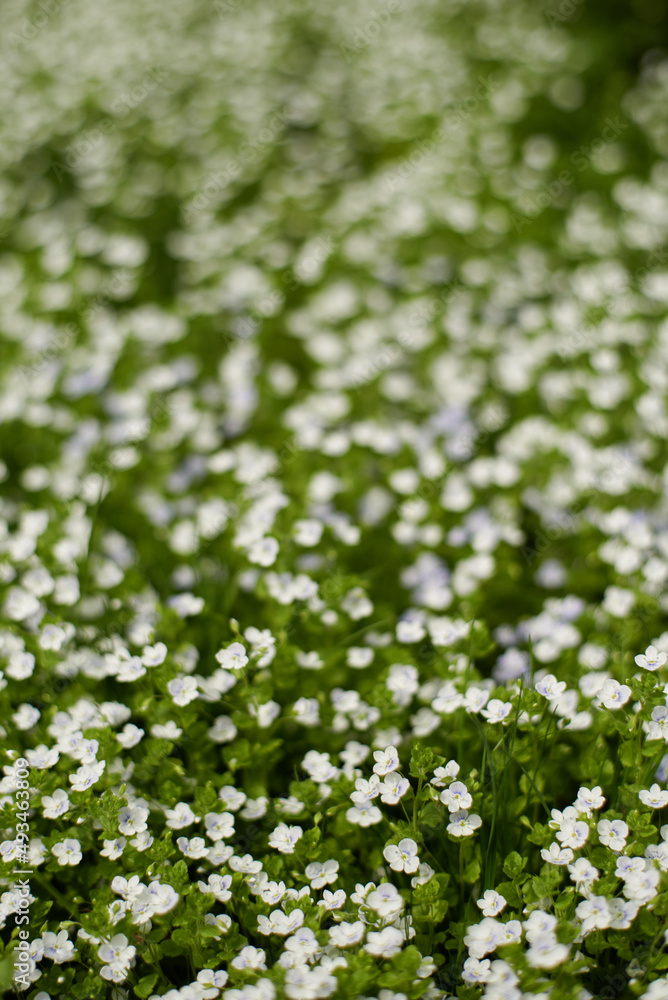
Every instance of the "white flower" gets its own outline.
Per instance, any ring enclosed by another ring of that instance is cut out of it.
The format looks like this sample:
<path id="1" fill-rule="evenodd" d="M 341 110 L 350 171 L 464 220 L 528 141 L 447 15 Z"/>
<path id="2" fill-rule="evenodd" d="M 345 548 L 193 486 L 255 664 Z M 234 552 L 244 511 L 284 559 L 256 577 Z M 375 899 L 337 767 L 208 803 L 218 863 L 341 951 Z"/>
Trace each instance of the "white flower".
<path id="1" fill-rule="evenodd" d="M 363 922 L 358 920 L 352 923 L 343 921 L 336 925 L 329 928 L 329 939 L 331 944 L 338 948 L 342 948 L 351 947 L 361 942 L 365 934 L 365 926 Z"/>
<path id="2" fill-rule="evenodd" d="M 656 706 L 652 711 L 651 716 L 651 720 L 647 725 L 647 740 L 652 740 L 663 739 L 668 742 L 668 707 L 664 706 Z"/>
<path id="3" fill-rule="evenodd" d="M 651 671 L 656 671 L 668 662 L 668 653 L 664 652 L 659 652 L 654 645 L 649 645 L 646 649 L 644 654 L 639 654 L 634 657 L 635 663 L 642 668 Z"/>
<path id="4" fill-rule="evenodd" d="M 248 714 L 252 717 L 256 719 L 259 728 L 269 728 L 276 718 L 280 715 L 281 705 L 275 701 L 271 700 L 260 705 L 248 704 Z"/>
<path id="5" fill-rule="evenodd" d="M 199 817 L 196 816 L 189 805 L 184 802 L 179 802 L 172 808 L 165 809 L 166 825 L 172 829 L 181 829 L 195 822 L 199 821 Z"/>
<path id="6" fill-rule="evenodd" d="M 258 915 L 258 932 L 264 935 L 269 935 L 274 934 L 286 937 L 294 932 L 303 924 L 304 918 L 304 912 L 300 909 L 295 909 L 288 916 L 281 910 L 275 910 L 267 917 L 263 915 Z"/>
<path id="7" fill-rule="evenodd" d="M 230 964 L 232 968 L 243 970 L 263 971 L 267 969 L 266 962 L 266 955 L 265 950 L 251 946 L 244 946 L 237 956 L 232 960 Z"/>
<path id="8" fill-rule="evenodd" d="M 507 902 L 503 896 L 494 890 L 486 890 L 482 898 L 477 900 L 477 906 L 481 909 L 484 916 L 489 917 L 494 917 L 501 913 L 507 904 Z"/>
<path id="9" fill-rule="evenodd" d="M 128 835 L 132 835 L 143 832 L 147 829 L 147 821 L 149 814 L 149 809 L 145 807 L 135 804 L 130 804 L 121 808 L 118 813 L 118 827 L 121 834 Z"/>
<path id="10" fill-rule="evenodd" d="M 332 910 L 341 909 L 346 903 L 347 898 L 344 890 L 340 889 L 333 892 L 329 890 L 324 890 L 322 898 L 318 904 L 328 910 Z"/>
<path id="11" fill-rule="evenodd" d="M 129 965 L 136 953 L 136 947 L 129 945 L 127 937 L 123 934 L 117 934 L 108 941 L 100 945 L 98 949 L 98 956 L 102 962 L 124 966 Z"/>
<path id="12" fill-rule="evenodd" d="M 127 844 L 126 838 L 122 836 L 113 840 L 109 839 L 104 839 L 104 849 L 99 852 L 101 856 L 107 857 L 111 860 L 115 860 L 122 856 L 124 850 Z"/>
<path id="13" fill-rule="evenodd" d="M 418 874 L 411 879 L 411 885 L 414 889 L 419 885 L 427 884 L 435 874 L 435 872 L 429 864 L 423 862 L 419 864 Z"/>
<path id="14" fill-rule="evenodd" d="M 463 782 L 455 781 L 447 788 L 440 793 L 440 801 L 447 806 L 450 813 L 455 813 L 459 810 L 468 810 L 471 806 L 473 801 L 467 787 Z"/>
<path id="15" fill-rule="evenodd" d="M 166 657 L 168 650 L 166 645 L 162 642 L 158 642 L 154 646 L 146 645 L 143 647 L 141 659 L 144 666 L 150 667 L 157 666 L 163 663 Z"/>
<path id="16" fill-rule="evenodd" d="M 45 818 L 56 819 L 65 813 L 71 808 L 71 804 L 67 794 L 63 789 L 56 789 L 51 797 L 47 795 L 42 797 L 41 801 L 44 808 L 44 814 Z"/>
<path id="17" fill-rule="evenodd" d="M 224 669 L 230 669 L 235 670 L 243 668 L 248 662 L 248 658 L 245 647 L 239 642 L 233 642 L 227 647 L 221 649 L 217 652 L 215 657 Z"/>
<path id="18" fill-rule="evenodd" d="M 473 835 L 476 829 L 480 827 L 482 823 L 481 817 L 474 813 L 470 814 L 465 810 L 460 810 L 450 814 L 450 821 L 447 827 L 447 832 L 456 837 L 468 837 Z"/>
<path id="19" fill-rule="evenodd" d="M 189 839 L 185 837 L 179 837 L 176 841 L 177 845 L 183 854 L 188 858 L 197 859 L 207 856 L 208 852 L 208 846 L 204 838 L 196 837 Z"/>
<path id="20" fill-rule="evenodd" d="M 185 706 L 198 697 L 197 681 L 194 678 L 187 675 L 181 675 L 168 682 L 167 689 L 176 704 L 180 706 Z"/>
<path id="21" fill-rule="evenodd" d="M 266 536 L 255 541 L 250 547 L 247 553 L 250 562 L 264 567 L 273 566 L 279 551 L 279 543 L 274 537 Z"/>
<path id="22" fill-rule="evenodd" d="M 567 821 L 562 824 L 560 829 L 556 834 L 557 839 L 561 842 L 562 847 L 578 850 L 586 843 L 589 835 L 589 827 L 587 823 L 583 821 L 571 822 L 573 821 Z"/>
<path id="23" fill-rule="evenodd" d="M 351 808 L 346 811 L 346 819 L 353 824 L 363 827 L 367 827 L 381 822 L 384 816 L 378 808 L 367 801 Z"/>
<path id="24" fill-rule="evenodd" d="M 498 699 L 492 699 L 487 702 L 486 708 L 481 709 L 480 714 L 489 722 L 493 724 L 504 721 L 510 715 L 513 706 L 511 702 L 504 702 Z"/>
<path id="25" fill-rule="evenodd" d="M 390 958 L 401 951 L 404 943 L 404 937 L 401 931 L 394 927 L 386 927 L 380 931 L 372 931 L 368 932 L 364 950 L 371 955 L 386 958 Z"/>
<path id="26" fill-rule="evenodd" d="M 577 918 L 582 921 L 582 931 L 585 935 L 596 929 L 605 929 L 609 927 L 614 915 L 610 911 L 607 897 L 593 895 L 582 901 L 577 907 L 575 913 Z"/>
<path id="27" fill-rule="evenodd" d="M 566 683 L 557 681 L 556 677 L 552 674 L 548 674 L 539 681 L 535 683 L 535 687 L 536 691 L 551 701 L 560 697 L 566 690 Z"/>
<path id="28" fill-rule="evenodd" d="M 383 853 L 385 859 L 393 870 L 399 872 L 413 873 L 418 869 L 420 862 L 417 853 L 418 849 L 417 844 L 412 838 L 404 838 L 396 845 L 390 844 L 385 847 Z"/>
<path id="29" fill-rule="evenodd" d="M 391 745 L 382 750 L 378 750 L 373 752 L 375 763 L 373 767 L 374 773 L 382 777 L 396 770 L 400 767 L 400 763 L 397 748 Z"/>
<path id="30" fill-rule="evenodd" d="M 234 826 L 234 816 L 230 812 L 216 813 L 205 813 L 205 818 L 206 835 L 214 842 L 233 836 L 235 831 Z"/>
<path id="31" fill-rule="evenodd" d="M 42 744 L 33 750 L 26 750 L 25 755 L 31 768 L 40 769 L 45 769 L 53 767 L 59 761 L 59 751 L 55 748 L 48 749 L 46 745 Z"/>
<path id="32" fill-rule="evenodd" d="M 657 809 L 664 808 L 668 803 L 668 791 L 662 790 L 658 784 L 654 783 L 649 790 L 640 790 L 639 797 L 643 804 L 653 809 Z"/>
<path id="33" fill-rule="evenodd" d="M 339 863 L 335 860 L 329 860 L 323 863 L 314 862 L 306 866 L 305 874 L 311 883 L 313 889 L 319 889 L 336 881 L 339 868 Z"/>
<path id="34" fill-rule="evenodd" d="M 543 860 L 551 864 L 560 866 L 566 865 L 573 861 L 573 851 L 569 848 L 561 848 L 559 844 L 553 842 L 548 849 L 544 848 L 540 852 Z"/>
<path id="35" fill-rule="evenodd" d="M 121 733 L 117 734 L 116 738 L 121 745 L 125 748 L 128 749 L 138 744 L 144 736 L 144 730 L 131 723 L 127 723 L 124 727 Z"/>
<path id="36" fill-rule="evenodd" d="M 587 886 L 596 881 L 600 874 L 599 870 L 592 865 L 587 858 L 582 857 L 567 866 L 572 881 L 579 885 L 583 885 Z"/>
<path id="37" fill-rule="evenodd" d="M 495 950 L 501 940 L 503 932 L 500 922 L 493 918 L 485 917 L 480 923 L 469 926 L 464 937 L 464 944 L 472 957 L 479 960 Z"/>
<path id="38" fill-rule="evenodd" d="M 228 901 L 231 897 L 230 887 L 232 883 L 232 876 L 228 875 L 210 874 L 208 878 L 207 882 L 200 881 L 197 883 L 199 890 L 203 893 L 212 893 L 219 902 L 223 903 Z"/>
<path id="39" fill-rule="evenodd" d="M 626 618 L 635 603 L 635 597 L 633 593 L 626 589 L 611 585 L 606 588 L 602 605 L 603 610 L 614 617 L 621 618 Z"/>
<path id="40" fill-rule="evenodd" d="M 608 847 L 614 851 L 620 851 L 624 850 L 629 832 L 629 827 L 623 820 L 600 820 L 597 825 L 597 830 L 601 844 Z"/>
<path id="41" fill-rule="evenodd" d="M 616 680 L 609 678 L 603 682 L 598 694 L 598 698 L 602 705 L 607 708 L 613 710 L 620 708 L 627 703 L 631 696 L 631 688 L 623 684 L 619 684 Z"/>
<path id="42" fill-rule="evenodd" d="M 431 784 L 438 788 L 443 786 L 458 776 L 460 768 L 460 766 L 456 761 L 452 760 L 447 763 L 445 767 L 437 767 L 434 771 L 434 776 L 431 780 Z"/>
<path id="43" fill-rule="evenodd" d="M 319 670 L 324 666 L 324 662 L 315 650 L 307 652 L 300 650 L 296 652 L 296 662 L 302 669 L 313 670 Z"/>
<path id="44" fill-rule="evenodd" d="M 595 810 L 602 808 L 605 803 L 605 798 L 601 793 L 601 786 L 594 786 L 591 790 L 583 786 L 579 789 L 577 798 L 574 804 L 576 809 L 580 813 L 584 812 L 587 816 L 591 816 Z"/>
<path id="45" fill-rule="evenodd" d="M 470 957 L 465 960 L 461 978 L 466 982 L 472 984 L 481 984 L 485 983 L 489 980 L 491 963 L 489 959 L 484 959 L 480 960 L 472 957 Z"/>
<path id="46" fill-rule="evenodd" d="M 106 761 L 99 761 L 94 764 L 86 764 L 79 767 L 75 773 L 68 776 L 68 779 L 72 785 L 74 791 L 85 791 L 99 780 L 106 766 Z"/>
<path id="47" fill-rule="evenodd" d="M 303 829 L 299 826 L 289 826 L 281 822 L 272 832 L 269 839 L 269 845 L 283 854 L 289 854 L 294 853 L 296 844 L 303 834 Z"/>
<path id="48" fill-rule="evenodd" d="M 660 872 L 653 867 L 649 867 L 645 871 L 629 873 L 625 881 L 623 892 L 624 896 L 629 900 L 634 900 L 644 904 L 652 900 L 658 894 L 658 887 L 660 880 Z"/>
<path id="49" fill-rule="evenodd" d="M 533 968 L 552 969 L 566 961 L 569 956 L 569 949 L 567 945 L 559 943 L 551 934 L 536 938 L 526 952 L 526 959 Z"/>
<path id="50" fill-rule="evenodd" d="M 384 781 L 380 788 L 382 802 L 389 805 L 394 805 L 398 804 L 401 798 L 410 790 L 410 782 L 395 772 L 391 772 L 386 776 Z"/>
<path id="51" fill-rule="evenodd" d="M 303 519 L 295 522 L 293 532 L 296 543 L 305 547 L 311 547 L 317 545 L 321 538 L 324 527 L 323 523 L 316 519 Z"/>
<path id="52" fill-rule="evenodd" d="M 81 845 L 78 840 L 71 838 L 67 838 L 61 842 L 55 844 L 52 849 L 52 852 L 58 861 L 59 865 L 64 866 L 68 865 L 73 866 L 78 865 L 82 859 Z"/>

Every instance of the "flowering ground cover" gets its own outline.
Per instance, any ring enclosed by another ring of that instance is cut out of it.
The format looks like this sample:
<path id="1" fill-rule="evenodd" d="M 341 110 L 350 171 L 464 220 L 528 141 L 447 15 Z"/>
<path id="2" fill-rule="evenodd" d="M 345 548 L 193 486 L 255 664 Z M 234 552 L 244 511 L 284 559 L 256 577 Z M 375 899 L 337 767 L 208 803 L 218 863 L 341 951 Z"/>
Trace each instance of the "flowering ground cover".
<path id="1" fill-rule="evenodd" d="M 0 125 L 3 168 L 0 258 L 0 736 L 0 989 L 29 999 L 462 1000 L 668 998 L 668 474 L 667 59 L 659 47 L 667 3 L 537 5 L 526 0 L 394 0 L 374 10 L 352 0 L 331 6 L 310 0 L 192 0 L 171 6 L 152 0 L 45 0 L 30 7 L 5 5 L 3 79 L 13 97 Z"/>

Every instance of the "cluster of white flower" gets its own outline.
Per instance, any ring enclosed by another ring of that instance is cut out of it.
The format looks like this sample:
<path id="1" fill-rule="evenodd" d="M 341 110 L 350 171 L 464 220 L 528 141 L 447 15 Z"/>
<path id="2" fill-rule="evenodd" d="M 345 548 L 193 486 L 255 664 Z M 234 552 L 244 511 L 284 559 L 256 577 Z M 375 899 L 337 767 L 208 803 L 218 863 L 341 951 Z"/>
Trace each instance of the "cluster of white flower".
<path id="1" fill-rule="evenodd" d="M 668 472 L 668 338 L 666 68 L 645 7 L 624 37 L 652 45 L 626 95 L 609 67 L 630 52 L 608 32 L 601 41 L 584 18 L 580 34 L 526 0 L 484 0 L 464 16 L 462 3 L 394 2 L 374 16 L 359 2 L 192 0 L 182 4 L 45 0 L 33 8 L 9 0 L 3 23 L 8 58 L 0 71 L 15 98 L 1 124 L 0 336 L 0 735 L 5 751 L 0 786 L 0 927 L 15 937 L 26 905 L 31 917 L 22 988 L 41 1000 L 102 996 L 200 1000 L 438 1000 L 462 988 L 486 1000 L 517 1000 L 533 994 L 591 998 L 603 961 L 644 1000 L 668 1000 L 664 960 L 668 831 L 655 820 L 668 805 Z M 586 108 L 591 121 L 572 149 L 565 140 Z M 17 862 L 35 874 L 28 893 L 16 881 Z M 29 765 L 28 788 L 14 768 L 19 753 Z"/>

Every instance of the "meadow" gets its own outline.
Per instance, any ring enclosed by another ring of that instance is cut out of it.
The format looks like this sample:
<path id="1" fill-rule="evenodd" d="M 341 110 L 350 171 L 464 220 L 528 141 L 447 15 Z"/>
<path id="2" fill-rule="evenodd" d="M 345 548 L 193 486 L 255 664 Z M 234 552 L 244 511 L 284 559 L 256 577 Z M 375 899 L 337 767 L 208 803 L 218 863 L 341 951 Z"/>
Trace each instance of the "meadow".
<path id="1" fill-rule="evenodd" d="M 0 991 L 27 1000 L 523 1000 L 668 1000 L 668 250 L 667 1 L 383 0 L 378 4 L 242 0 L 119 0 L 102 6 L 81 0 L 6 2 L 1 73 L 10 100 L 0 125 L 0 756 Z"/>

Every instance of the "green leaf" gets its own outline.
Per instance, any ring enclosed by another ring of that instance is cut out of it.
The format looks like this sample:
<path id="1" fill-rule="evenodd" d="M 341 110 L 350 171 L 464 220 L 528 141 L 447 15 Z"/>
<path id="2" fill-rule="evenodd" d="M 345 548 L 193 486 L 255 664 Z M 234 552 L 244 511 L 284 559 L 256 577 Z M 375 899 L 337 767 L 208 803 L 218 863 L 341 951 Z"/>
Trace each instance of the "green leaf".
<path id="1" fill-rule="evenodd" d="M 146 998 L 151 994 L 159 973 L 155 972 L 140 979 L 134 989 L 135 995 L 143 999 Z"/>
<path id="2" fill-rule="evenodd" d="M 467 866 L 463 874 L 463 878 L 464 882 L 471 884 L 475 883 L 479 878 L 481 869 L 480 862 L 474 858 Z"/>
<path id="3" fill-rule="evenodd" d="M 445 762 L 445 758 L 436 755 L 432 749 L 428 747 L 424 747 L 418 741 L 413 748 L 411 755 L 409 766 L 409 774 L 413 777 L 420 779 L 426 779 L 435 768 L 440 766 Z"/>
<path id="4" fill-rule="evenodd" d="M 507 856 L 503 866 L 503 872 L 511 879 L 516 879 L 522 872 L 528 863 L 528 859 L 523 857 L 517 852 L 513 851 Z"/>

